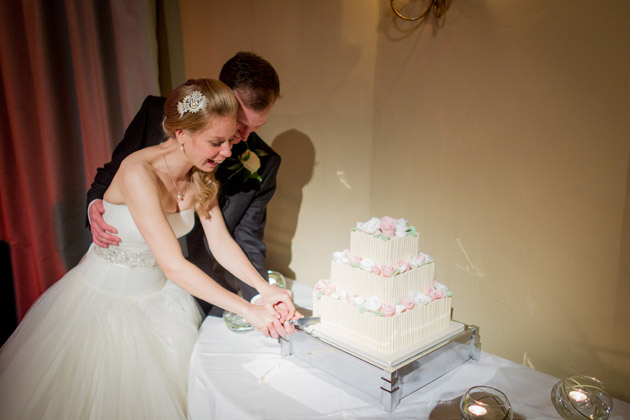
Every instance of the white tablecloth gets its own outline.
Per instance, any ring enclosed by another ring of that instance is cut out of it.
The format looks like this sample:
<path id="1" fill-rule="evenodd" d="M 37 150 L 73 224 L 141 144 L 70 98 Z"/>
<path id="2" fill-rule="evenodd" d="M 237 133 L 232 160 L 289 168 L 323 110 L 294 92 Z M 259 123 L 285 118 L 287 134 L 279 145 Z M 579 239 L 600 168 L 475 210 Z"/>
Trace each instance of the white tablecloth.
<path id="1" fill-rule="evenodd" d="M 559 379 L 536 371 L 482 351 L 479 362 L 469 361 L 402 400 L 393 413 L 386 414 L 378 400 L 296 358 L 281 356 L 279 343 L 256 332 L 237 334 L 228 329 L 221 318 L 209 317 L 202 324 L 200 336 L 191 358 L 189 388 L 189 419 L 194 420 L 215 420 L 268 419 L 280 420 L 325 419 L 459 419 L 459 400 L 467 389 L 475 385 L 489 385 L 502 390 L 511 401 L 515 419 L 560 419 L 551 402 L 551 389 Z M 294 283 L 293 290 L 297 305 L 310 308 L 310 288 Z M 614 400 L 612 420 L 630 419 L 630 403 Z M 480 335 L 483 343 L 483 327 Z"/>

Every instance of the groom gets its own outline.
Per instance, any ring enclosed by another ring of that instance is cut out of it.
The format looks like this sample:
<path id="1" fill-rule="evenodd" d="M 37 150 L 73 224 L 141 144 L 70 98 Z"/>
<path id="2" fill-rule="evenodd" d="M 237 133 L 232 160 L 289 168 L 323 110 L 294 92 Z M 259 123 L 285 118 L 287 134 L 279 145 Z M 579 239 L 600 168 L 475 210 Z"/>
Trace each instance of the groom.
<path id="1" fill-rule="evenodd" d="M 215 175 L 221 186 L 218 199 L 228 229 L 254 266 L 264 278 L 268 280 L 265 264 L 266 249 L 263 239 L 267 205 L 276 190 L 276 178 L 281 158 L 255 133 L 265 122 L 279 95 L 279 79 L 275 70 L 268 61 L 250 52 L 239 52 L 222 66 L 219 79 L 233 90 L 239 103 L 237 115 L 237 130 L 233 140 L 232 156 L 219 166 Z M 124 158 L 133 152 L 148 146 L 156 145 L 165 139 L 162 128 L 164 97 L 148 96 L 126 131 L 122 140 L 114 150 L 111 161 L 100 168 L 88 193 L 88 209 L 89 221 L 94 243 L 105 247 L 118 244 L 120 238 L 107 232 L 116 233 L 115 227 L 107 225 L 103 219 L 104 208 L 101 199 Z M 243 298 L 249 301 L 257 294 L 255 289 L 239 280 L 221 267 L 210 252 L 201 224 L 196 220 L 194 229 L 184 238 L 189 260 L 229 291 L 236 293 L 240 290 Z M 224 310 L 198 299 L 205 312 L 211 315 L 221 316 Z"/>

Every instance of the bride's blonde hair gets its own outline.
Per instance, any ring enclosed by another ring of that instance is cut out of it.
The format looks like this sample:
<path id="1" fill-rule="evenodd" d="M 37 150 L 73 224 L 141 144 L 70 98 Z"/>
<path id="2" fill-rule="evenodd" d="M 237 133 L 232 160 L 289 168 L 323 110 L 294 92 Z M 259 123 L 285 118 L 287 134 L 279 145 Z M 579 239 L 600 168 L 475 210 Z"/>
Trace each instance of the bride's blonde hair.
<path id="1" fill-rule="evenodd" d="M 231 89 L 221 82 L 213 79 L 191 79 L 173 90 L 165 102 L 164 109 L 163 129 L 166 135 L 174 138 L 177 129 L 183 129 L 193 133 L 201 130 L 217 117 L 227 117 L 236 115 L 238 108 L 238 103 Z M 207 217 L 212 203 L 218 193 L 219 185 L 215 178 L 214 172 L 205 172 L 193 166 L 192 179 L 195 189 L 195 209 L 200 217 Z M 189 105 L 185 106 L 184 98 L 200 98 L 195 92 L 200 92 L 206 100 L 202 106 L 194 102 Z"/>

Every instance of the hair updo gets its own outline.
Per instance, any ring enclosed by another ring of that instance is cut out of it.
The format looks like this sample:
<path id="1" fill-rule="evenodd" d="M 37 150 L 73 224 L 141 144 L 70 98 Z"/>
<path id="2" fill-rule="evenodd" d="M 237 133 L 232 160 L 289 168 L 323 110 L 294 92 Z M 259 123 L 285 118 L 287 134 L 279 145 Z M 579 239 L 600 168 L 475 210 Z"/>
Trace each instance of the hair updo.
<path id="1" fill-rule="evenodd" d="M 236 115 L 238 108 L 238 102 L 230 88 L 222 82 L 212 79 L 191 79 L 173 90 L 168 97 L 164 106 L 164 119 L 162 124 L 165 134 L 169 137 L 175 138 L 175 130 L 182 129 L 194 133 L 204 129 L 212 121 L 217 117 L 227 117 Z M 213 200 L 217 195 L 219 186 L 215 178 L 214 172 L 205 172 L 193 166 L 191 178 L 195 187 L 195 209 L 200 217 L 207 217 Z M 179 101 L 196 91 L 202 92 L 206 100 L 205 107 L 197 112 L 188 111 L 180 115 L 178 108 Z"/>

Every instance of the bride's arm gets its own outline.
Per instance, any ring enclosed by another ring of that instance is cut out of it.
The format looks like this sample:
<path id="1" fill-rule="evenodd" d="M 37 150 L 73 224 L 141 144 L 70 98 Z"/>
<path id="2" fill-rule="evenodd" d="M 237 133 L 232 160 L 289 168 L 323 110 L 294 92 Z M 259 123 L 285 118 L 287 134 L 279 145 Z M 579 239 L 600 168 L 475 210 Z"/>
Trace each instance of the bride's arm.
<path id="1" fill-rule="evenodd" d="M 201 222 L 212 254 L 220 264 L 238 279 L 255 288 L 261 295 L 266 306 L 270 311 L 275 312 L 274 306 L 281 302 L 283 311 L 283 318 L 292 319 L 295 314 L 295 308 L 291 299 L 291 292 L 271 285 L 265 280 L 251 263 L 242 249 L 234 240 L 227 229 L 219 206 L 215 198 L 207 217 L 200 217 Z"/>
<path id="2" fill-rule="evenodd" d="M 262 330 L 274 321 L 274 316 L 265 309 L 251 304 L 220 286 L 202 271 L 183 257 L 179 243 L 161 208 L 156 177 L 148 164 L 139 164 L 135 163 L 127 165 L 123 164 L 117 175 L 119 179 L 114 187 L 120 198 L 128 207 L 136 225 L 155 258 L 157 263 L 169 279 L 191 294 L 211 303 L 242 316 L 250 322 L 255 328 Z"/>

